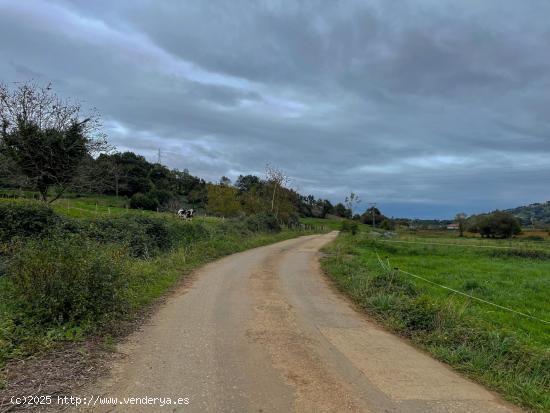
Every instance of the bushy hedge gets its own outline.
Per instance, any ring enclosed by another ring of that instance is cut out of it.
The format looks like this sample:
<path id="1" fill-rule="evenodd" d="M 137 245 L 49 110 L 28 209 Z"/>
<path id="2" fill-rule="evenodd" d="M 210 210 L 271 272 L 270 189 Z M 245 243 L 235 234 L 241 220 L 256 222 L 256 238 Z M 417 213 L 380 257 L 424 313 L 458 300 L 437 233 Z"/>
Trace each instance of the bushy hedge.
<path id="1" fill-rule="evenodd" d="M 344 232 L 349 232 L 353 235 L 356 235 L 358 231 L 358 225 L 356 221 L 350 220 L 343 220 L 341 224 L 341 231 Z"/>
<path id="2" fill-rule="evenodd" d="M 39 236 L 58 226 L 61 220 L 50 207 L 42 203 L 5 203 L 0 204 L 0 241 L 7 241 L 16 236 L 23 237 Z"/>
<path id="3" fill-rule="evenodd" d="M 174 245 L 175 240 L 166 221 L 160 218 L 140 217 L 121 217 L 117 218 L 103 218 L 91 220 L 74 221 L 65 227 L 68 231 L 76 232 L 86 237 L 102 243 L 114 243 L 127 246 L 130 254 L 134 257 L 143 258 L 149 258 L 161 252 L 169 251 Z"/>
<path id="4" fill-rule="evenodd" d="M 277 219 L 274 215 L 266 213 L 255 214 L 244 219 L 245 224 L 248 230 L 252 232 L 279 232 L 281 229 L 280 225 Z"/>
<path id="5" fill-rule="evenodd" d="M 41 325 L 51 325 L 86 321 L 95 322 L 110 314 L 119 314 L 124 311 L 127 304 L 127 282 L 125 268 L 126 255 L 123 248 L 110 245 L 102 245 L 78 235 L 64 236 L 30 240 L 17 249 L 8 266 L 8 273 L 20 302 L 24 313 L 29 315 Z"/>
<path id="6" fill-rule="evenodd" d="M 152 196 L 148 194 L 136 193 L 131 197 L 130 202 L 130 208 L 135 209 L 151 210 L 154 211 L 159 207 L 159 203 L 157 199 Z"/>

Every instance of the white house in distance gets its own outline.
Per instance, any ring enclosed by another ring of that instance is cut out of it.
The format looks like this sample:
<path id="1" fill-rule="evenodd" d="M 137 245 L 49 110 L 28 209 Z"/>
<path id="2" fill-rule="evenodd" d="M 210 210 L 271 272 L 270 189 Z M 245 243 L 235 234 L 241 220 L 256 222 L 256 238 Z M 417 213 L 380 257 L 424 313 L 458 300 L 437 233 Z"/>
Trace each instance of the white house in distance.
<path id="1" fill-rule="evenodd" d="M 448 224 L 446 228 L 448 229 L 446 230 L 458 230 L 459 228 L 459 224 L 457 223 L 450 223 L 452 224 Z"/>

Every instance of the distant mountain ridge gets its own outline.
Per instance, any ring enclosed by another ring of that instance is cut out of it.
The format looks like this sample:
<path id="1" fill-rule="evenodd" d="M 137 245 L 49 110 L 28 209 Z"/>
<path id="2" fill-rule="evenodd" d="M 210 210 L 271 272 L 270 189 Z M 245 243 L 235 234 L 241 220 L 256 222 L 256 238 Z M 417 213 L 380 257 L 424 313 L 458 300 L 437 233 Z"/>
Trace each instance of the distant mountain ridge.
<path id="1" fill-rule="evenodd" d="M 550 200 L 542 203 L 534 203 L 529 205 L 503 210 L 506 212 L 510 213 L 518 218 L 523 226 L 528 226 L 532 225 L 539 226 L 550 225 Z"/>

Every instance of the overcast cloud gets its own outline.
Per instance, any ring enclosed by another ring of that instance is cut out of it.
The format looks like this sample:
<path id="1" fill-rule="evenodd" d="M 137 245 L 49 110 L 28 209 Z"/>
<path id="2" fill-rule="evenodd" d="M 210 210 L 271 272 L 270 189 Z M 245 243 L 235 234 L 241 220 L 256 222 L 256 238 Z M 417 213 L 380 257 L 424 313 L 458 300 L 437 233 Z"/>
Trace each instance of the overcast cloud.
<path id="1" fill-rule="evenodd" d="M 0 81 L 11 82 L 33 78 L 41 82 L 53 81 L 55 90 L 99 109 L 111 142 L 121 150 L 133 150 L 154 161 L 160 147 L 163 163 L 212 180 L 251 173 L 262 174 L 267 161 L 289 172 L 298 191 L 340 202 L 349 191 L 359 192 L 364 204 L 377 201 L 387 215 L 417 217 L 449 217 L 460 211 L 470 213 L 550 200 L 550 4 L 547 0 L 377 1 L 328 0 L 324 1 L 162 1 L 72 1 L 0 0 Z"/>

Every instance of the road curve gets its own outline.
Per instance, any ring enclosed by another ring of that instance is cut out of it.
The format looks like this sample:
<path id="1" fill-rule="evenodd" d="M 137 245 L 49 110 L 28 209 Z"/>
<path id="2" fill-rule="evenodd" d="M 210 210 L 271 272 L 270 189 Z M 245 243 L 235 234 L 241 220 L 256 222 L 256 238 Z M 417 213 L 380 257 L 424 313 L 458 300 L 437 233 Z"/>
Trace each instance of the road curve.
<path id="1" fill-rule="evenodd" d="M 341 412 L 518 412 L 482 387 L 467 380 L 396 337 L 382 330 L 359 313 L 341 294 L 337 293 L 322 274 L 318 265 L 318 249 L 334 238 L 336 233 L 298 238 L 232 255 L 205 266 L 194 274 L 192 284 L 172 296 L 142 328 L 130 336 L 117 350 L 124 355 L 116 360 L 108 376 L 90 386 L 84 393 L 94 397 L 118 397 L 118 406 L 94 406 L 93 412 Z M 142 405 L 124 405 L 123 397 L 152 397 L 189 398 L 189 403 L 178 406 Z"/>

